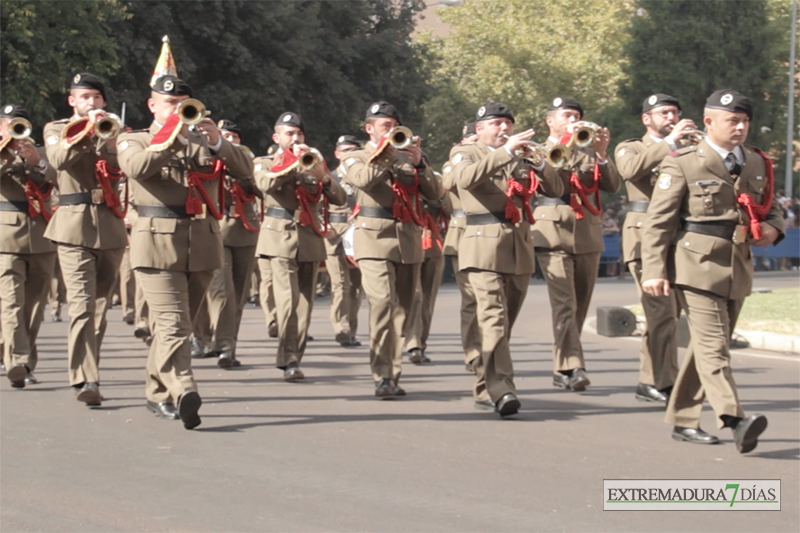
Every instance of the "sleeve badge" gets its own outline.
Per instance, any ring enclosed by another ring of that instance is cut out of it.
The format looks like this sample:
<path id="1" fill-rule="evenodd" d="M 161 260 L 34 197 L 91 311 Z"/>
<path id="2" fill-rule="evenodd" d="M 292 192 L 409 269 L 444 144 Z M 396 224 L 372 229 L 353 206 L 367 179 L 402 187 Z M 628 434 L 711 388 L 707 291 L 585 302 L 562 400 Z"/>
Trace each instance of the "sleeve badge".
<path id="1" fill-rule="evenodd" d="M 47 142 L 48 145 L 53 145 L 57 144 L 59 140 L 59 136 L 57 135 L 50 135 L 52 136 L 48 137 Z"/>
<path id="2" fill-rule="evenodd" d="M 356 159 L 351 157 L 352 158 L 350 158 L 346 160 L 346 164 L 349 168 L 350 167 L 356 163 Z"/>
<path id="3" fill-rule="evenodd" d="M 456 165 L 460 163 L 463 159 L 463 155 L 459 153 L 454 156 L 452 161 L 454 165 Z"/>
<path id="4" fill-rule="evenodd" d="M 672 179 L 671 175 L 667 174 L 661 174 L 658 180 L 658 186 L 661 190 L 665 190 L 669 189 L 671 185 Z"/>

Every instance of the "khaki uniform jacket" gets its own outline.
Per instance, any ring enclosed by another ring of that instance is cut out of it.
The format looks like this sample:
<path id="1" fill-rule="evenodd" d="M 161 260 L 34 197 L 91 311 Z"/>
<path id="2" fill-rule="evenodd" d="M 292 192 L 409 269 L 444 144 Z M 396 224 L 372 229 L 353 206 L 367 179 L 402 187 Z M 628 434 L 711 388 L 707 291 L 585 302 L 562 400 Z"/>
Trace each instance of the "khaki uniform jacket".
<path id="1" fill-rule="evenodd" d="M 359 206 L 368 207 L 381 207 L 391 212 L 393 202 L 392 177 L 397 178 L 401 183 L 412 184 L 414 168 L 409 156 L 399 151 L 392 155 L 382 154 L 371 163 L 367 162 L 376 148 L 370 143 L 362 150 L 351 152 L 349 157 L 344 162 L 346 172 L 343 181 L 357 187 L 356 198 Z M 423 262 L 423 253 L 421 244 L 422 228 L 412 221 L 406 223 L 393 219 L 384 219 L 359 216 L 355 219 L 354 245 L 355 249 L 355 260 L 368 259 L 379 259 L 406 264 L 416 264 Z M 443 189 L 428 165 L 419 175 L 419 190 L 422 196 L 431 200 L 436 200 L 442 196 Z M 416 204 L 416 195 L 409 195 L 412 206 Z"/>
<path id="2" fill-rule="evenodd" d="M 533 228 L 534 247 L 545 248 L 574 254 L 585 253 L 598 253 L 604 250 L 600 217 L 592 214 L 584 207 L 584 219 L 577 220 L 569 202 L 571 170 L 563 169 L 557 172 L 563 181 L 565 205 L 545 206 L 538 206 L 533 214 L 536 222 Z M 593 148 L 572 148 L 572 167 L 576 169 L 582 183 L 586 186 L 592 186 L 595 157 Z M 609 192 L 616 192 L 620 184 L 619 174 L 610 156 L 607 163 L 600 166 L 600 189 Z M 549 138 L 546 145 L 550 149 L 554 144 Z"/>
<path id="3" fill-rule="evenodd" d="M 296 187 L 304 187 L 311 192 L 316 191 L 316 179 L 296 169 L 282 176 L 274 176 L 270 171 L 277 153 L 271 156 L 255 158 L 255 182 L 263 194 L 267 208 L 272 207 L 280 207 L 296 215 L 292 221 L 266 215 L 262 225 L 255 255 L 262 256 L 295 259 L 300 262 L 324 261 L 326 257 L 324 238 L 316 234 L 312 227 L 299 225 L 299 203 L 296 196 Z M 333 204 L 346 205 L 346 193 L 339 183 L 333 177 L 323 189 L 323 195 Z M 321 229 L 322 223 L 323 202 L 321 198 L 317 204 L 310 204 L 315 220 Z"/>
<path id="4" fill-rule="evenodd" d="M 431 201 L 423 198 L 423 212 L 431 215 L 438 226 L 442 216 L 444 220 L 449 220 L 453 211 L 453 206 L 449 195 L 444 193 L 443 197 L 437 201 Z M 446 236 L 445 230 L 440 228 L 440 236 L 442 240 L 442 249 L 436 243 L 435 233 L 431 235 L 432 245 L 429 249 L 423 251 L 424 259 L 443 257 L 444 243 Z"/>
<path id="5" fill-rule="evenodd" d="M 186 175 L 188 171 L 187 164 L 191 161 L 199 172 L 210 173 L 217 158 L 224 162 L 231 176 L 240 179 L 251 177 L 253 170 L 253 163 L 248 148 L 236 146 L 224 139 L 218 152 L 214 155 L 209 148 L 204 136 L 196 132 L 190 132 L 187 146 L 178 137 L 171 146 L 157 153 L 145 150 L 160 127 L 154 123 L 148 130 L 120 134 L 117 142 L 120 166 L 130 180 L 131 192 L 138 206 L 152 205 L 185 206 L 188 190 Z M 219 223 L 210 214 L 204 218 L 162 218 L 139 216 L 131 230 L 131 267 L 187 272 L 212 270 L 222 266 L 222 246 Z M 217 201 L 218 179 L 203 183 L 213 202 Z"/>
<path id="6" fill-rule="evenodd" d="M 451 159 L 453 179 L 457 186 L 465 214 L 504 213 L 507 199 L 506 194 L 509 179 L 513 177 L 525 186 L 529 186 L 529 164 L 512 155 L 503 147 L 493 150 L 479 141 L 473 145 L 463 146 Z M 518 224 L 502 223 L 467 226 L 459 243 L 459 269 L 464 270 L 471 268 L 507 274 L 520 275 L 533 273 L 535 269 L 534 253 L 529 222 L 523 216 Z M 564 186 L 553 169 L 547 165 L 537 174 L 542 183 L 538 193 L 557 198 L 563 194 Z M 514 195 L 513 201 L 518 209 L 522 209 L 522 198 Z"/>
<path id="7" fill-rule="evenodd" d="M 666 157 L 663 161 L 644 226 L 642 243 L 643 281 L 654 279 L 669 279 L 676 284 L 710 292 L 729 299 L 738 300 L 749 296 L 752 286 L 753 262 L 749 243 L 734 244 L 732 240 L 681 230 L 682 221 L 701 222 L 731 222 L 748 225 L 749 219 L 736 200 L 738 192 L 749 192 L 757 203 L 761 202 L 766 182 L 765 163 L 760 155 L 744 147 L 745 162 L 741 175 L 735 180 L 731 177 L 718 153 L 703 140 L 698 146 L 684 148 Z M 783 218 L 777 203 L 774 202 L 765 222 L 785 234 Z"/>
<path id="8" fill-rule="evenodd" d="M 246 228 L 240 219 L 235 217 L 234 205 L 231 194 L 229 192 L 229 187 L 236 178 L 226 172 L 225 181 L 226 185 L 225 194 L 225 216 L 219 221 L 223 245 L 229 247 L 245 247 L 256 246 L 260 232 L 252 232 Z M 254 228 L 260 228 L 261 218 L 260 204 L 262 195 L 255 186 L 253 179 L 241 179 L 241 184 L 247 192 L 252 188 L 256 193 L 257 197 L 252 203 L 245 203 L 245 214 L 250 225 Z M 245 147 L 241 147 L 246 150 L 250 158 L 254 159 L 254 154 Z"/>
<path id="9" fill-rule="evenodd" d="M 126 247 L 128 238 L 123 219 L 119 218 L 104 204 L 93 204 L 64 205 L 59 207 L 48 225 L 45 236 L 55 242 L 102 250 L 117 249 Z M 58 171 L 58 186 L 60 195 L 98 190 L 100 186 L 95 177 L 95 164 L 98 159 L 105 159 L 111 167 L 118 169 L 117 152 L 102 140 L 97 150 L 97 138 L 88 136 L 68 149 L 63 148 L 60 141 L 61 132 L 68 124 L 67 120 L 48 123 L 45 127 L 44 134 L 48 162 Z"/>
<path id="10" fill-rule="evenodd" d="M 42 214 L 34 218 L 29 217 L 27 212 L 0 211 L 0 253 L 29 254 L 55 252 L 55 247 L 51 241 L 43 236 L 47 225 Z M 0 154 L 0 201 L 9 202 L 27 202 L 24 190 L 25 180 L 30 179 L 39 185 L 45 181 L 54 183 L 56 179 L 56 170 L 48 163 L 44 173 L 26 162 L 19 156 L 15 155 L 8 149 L 4 149 Z M 43 149 L 39 149 L 40 156 L 46 161 Z"/>
<path id="11" fill-rule="evenodd" d="M 331 222 L 329 236 L 325 238 L 325 245 L 327 256 L 344 255 L 344 248 L 342 242 L 342 237 L 353 222 Z M 341 206 L 330 204 L 329 209 L 330 214 L 344 215 L 350 218 L 355 202 L 355 190 L 350 184 L 344 183 L 343 188 L 347 195 L 347 202 Z M 342 178 L 346 172 L 344 166 L 340 165 L 337 169 L 332 172 L 333 175 L 341 185 Z"/>
<path id="12" fill-rule="evenodd" d="M 617 147 L 615 153 L 615 159 L 618 171 L 625 183 L 629 201 L 639 201 L 650 202 L 661 162 L 672 150 L 666 141 L 657 142 L 646 133 L 641 139 L 634 139 L 622 142 Z M 623 261 L 627 262 L 641 259 L 641 229 L 648 214 L 630 211 L 625 216 L 622 231 Z"/>
<path id="13" fill-rule="evenodd" d="M 454 180 L 454 175 L 452 171 L 452 157 L 464 146 L 460 145 L 454 145 L 450 152 L 450 158 L 444 165 L 442 171 L 442 184 L 447 192 L 452 209 L 447 231 L 444 242 L 444 255 L 449 256 L 458 256 L 459 242 L 466 227 L 466 220 L 464 216 L 462 203 L 458 195 L 458 190 Z M 455 216 L 456 210 L 460 211 L 459 216 Z"/>

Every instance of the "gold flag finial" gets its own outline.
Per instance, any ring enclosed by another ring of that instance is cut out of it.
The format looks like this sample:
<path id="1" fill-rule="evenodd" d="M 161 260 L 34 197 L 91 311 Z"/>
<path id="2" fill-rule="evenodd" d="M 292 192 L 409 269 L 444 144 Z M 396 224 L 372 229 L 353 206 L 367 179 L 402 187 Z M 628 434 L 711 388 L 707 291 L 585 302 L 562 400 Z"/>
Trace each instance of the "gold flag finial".
<path id="1" fill-rule="evenodd" d="M 178 76 L 174 59 L 172 53 L 168 36 L 166 34 L 162 39 L 162 45 L 161 52 L 152 75 L 150 84 L 151 88 L 155 84 L 156 80 L 162 76 L 167 75 Z"/>

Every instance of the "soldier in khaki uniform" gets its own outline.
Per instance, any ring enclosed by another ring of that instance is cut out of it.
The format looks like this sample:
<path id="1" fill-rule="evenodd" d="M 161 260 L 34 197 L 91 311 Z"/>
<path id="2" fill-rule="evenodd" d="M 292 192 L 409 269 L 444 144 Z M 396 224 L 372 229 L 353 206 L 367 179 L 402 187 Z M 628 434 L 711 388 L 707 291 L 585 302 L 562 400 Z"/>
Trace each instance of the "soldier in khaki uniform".
<path id="1" fill-rule="evenodd" d="M 727 89 L 714 92 L 707 100 L 703 120 L 708 136 L 697 145 L 677 150 L 663 160 L 644 226 L 642 244 L 642 290 L 655 297 L 665 297 L 674 289 L 688 319 L 691 341 L 669 400 L 665 421 L 674 426 L 672 436 L 676 440 L 700 444 L 718 444 L 720 439 L 701 430 L 699 424 L 703 401 L 707 397 L 717 417 L 717 427 L 732 427 L 737 450 L 744 454 L 756 448 L 758 436 L 767 428 L 767 418 L 759 414 L 746 417 L 740 404 L 730 365 L 730 338 L 743 302 L 752 289 L 753 263 L 750 246 L 765 246 L 779 241 L 785 232 L 780 207 L 774 201 L 774 177 L 771 160 L 762 151 L 744 146 L 752 116 L 750 100 L 736 91 Z"/>
<path id="2" fill-rule="evenodd" d="M 442 196 L 442 189 L 432 170 L 424 161 L 418 140 L 403 150 L 395 149 L 388 140 L 390 131 L 402 123 L 395 107 L 385 102 L 376 102 L 367 109 L 365 129 L 370 141 L 363 149 L 352 153 L 343 163 L 346 169 L 343 181 L 357 188 L 358 211 L 355 219 L 354 252 L 361 271 L 362 285 L 370 306 L 370 364 L 375 385 L 375 395 L 382 399 L 405 395 L 405 391 L 399 386 L 403 350 L 402 337 L 406 318 L 410 310 L 423 258 L 421 242 L 423 221 L 419 204 L 422 196 L 434 201 Z"/>
<path id="3" fill-rule="evenodd" d="M 240 323 L 255 263 L 255 252 L 261 222 L 257 199 L 260 194 L 251 179 L 235 179 L 226 173 L 224 182 L 225 190 L 225 213 L 220 223 L 224 252 L 224 266 L 216 271 L 205 300 L 195 321 L 195 332 L 199 329 L 208 340 L 206 345 L 211 347 L 212 354 L 218 356 L 217 365 L 227 369 L 241 366 L 235 352 Z M 241 146 L 240 128 L 231 120 L 220 120 L 217 124 L 223 137 L 236 146 Z"/>
<path id="4" fill-rule="evenodd" d="M 666 402 L 677 375 L 677 344 L 676 333 L 679 310 L 674 293 L 667 297 L 653 297 L 641 291 L 641 232 L 661 161 L 685 139 L 696 132 L 696 126 L 692 120 L 680 119 L 681 109 L 677 98 L 657 92 L 644 100 L 641 119 L 646 128 L 645 135 L 640 139 L 632 139 L 621 143 L 616 147 L 615 158 L 619 173 L 625 181 L 629 200 L 627 212 L 622 230 L 623 258 L 635 281 L 646 317 L 647 325 L 641 344 L 639 381 L 634 397 L 645 401 Z"/>
<path id="5" fill-rule="evenodd" d="M 467 226 L 459 243 L 459 269 L 467 273 L 477 301 L 477 314 L 482 343 L 481 356 L 476 366 L 476 380 L 473 392 L 477 409 L 495 410 L 502 418 L 516 414 L 520 406 L 514 383 L 510 346 L 511 331 L 522 306 L 535 265 L 530 226 L 534 222 L 530 202 L 536 193 L 559 197 L 563 191 L 563 184 L 552 169 L 539 160 L 533 167 L 532 162 L 518 158 L 518 150 L 524 149 L 534 132 L 530 129 L 514 135 L 514 116 L 507 107 L 495 102 L 487 102 L 476 113 L 476 132 L 479 140 L 474 144 L 461 147 L 451 158 L 453 180 L 456 184 L 466 217 Z"/>
<path id="6" fill-rule="evenodd" d="M 331 322 L 335 332 L 337 342 L 344 347 L 357 347 L 362 345 L 357 339 L 358 314 L 362 299 L 361 276 L 360 269 L 346 256 L 343 243 L 343 235 L 351 226 L 352 210 L 355 205 L 355 188 L 344 182 L 343 187 L 347 193 L 347 204 L 343 206 L 332 206 L 330 210 L 330 232 L 325 241 L 327 257 L 326 265 L 331 282 Z M 334 154 L 340 164 L 333 173 L 339 183 L 346 174 L 346 167 L 341 163 L 350 153 L 361 149 L 361 145 L 355 136 L 343 135 L 338 138 Z"/>
<path id="7" fill-rule="evenodd" d="M 226 172 L 235 178 L 242 179 L 252 176 L 253 166 L 249 151 L 224 140 L 212 119 L 206 118 L 190 130 L 178 116 L 179 105 L 193 94 L 186 82 L 167 74 L 155 81 L 148 104 L 154 120 L 148 130 L 122 134 L 118 141 L 120 165 L 129 180 L 139 217 L 132 230 L 131 261 L 146 300 L 154 337 L 149 352 L 146 370 L 147 408 L 163 419 L 181 419 L 186 429 L 192 429 L 201 423 L 198 412 L 202 403 L 191 368 L 190 341 L 192 322 L 203 299 L 214 271 L 223 265 L 223 249 L 218 220 L 222 216 L 216 203 L 221 180 Z"/>
<path id="8" fill-rule="evenodd" d="M 265 316 L 268 333 L 269 338 L 278 338 L 277 315 L 272 280 L 272 271 L 269 261 L 256 261 L 259 277 L 259 295 L 260 305 Z M 279 148 L 275 143 L 268 147 L 266 154 L 267 157 L 273 157 Z"/>
<path id="9" fill-rule="evenodd" d="M 465 356 L 465 368 L 474 375 L 481 352 L 481 339 L 476 314 L 476 308 L 477 304 L 474 291 L 469 283 L 468 273 L 459 269 L 458 257 L 459 243 L 467 224 L 466 217 L 459 197 L 452 170 L 452 157 L 464 146 L 474 144 L 478 139 L 475 129 L 475 122 L 466 123 L 462 131 L 462 140 L 451 149 L 449 161 L 443 166 L 442 175 L 442 186 L 447 190 L 450 201 L 453 207 L 444 242 L 444 255 L 450 258 L 455 278 L 461 294 L 460 323 L 461 341 Z"/>
<path id="10" fill-rule="evenodd" d="M 119 176 L 115 139 L 101 140 L 91 134 L 94 122 L 103 112 L 106 101 L 104 84 L 91 73 L 79 73 L 73 78 L 68 101 L 74 112 L 72 119 L 49 123 L 45 126 L 44 135 L 48 160 L 58 170 L 59 206 L 44 235 L 58 245 L 58 258 L 66 289 L 70 315 L 69 352 L 69 381 L 79 400 L 91 407 L 100 406 L 102 399 L 99 389 L 99 371 L 100 351 L 107 323 L 106 316 L 119 273 L 119 269 L 128 239 L 117 189 Z"/>
<path id="11" fill-rule="evenodd" d="M 43 236 L 50 214 L 45 198 L 56 177 L 56 171 L 47 163 L 42 150 L 38 150 L 30 140 L 10 138 L 9 123 L 14 119 L 31 120 L 27 111 L 18 105 L 8 104 L 0 108 L 0 331 L 3 364 L 13 387 L 20 388 L 36 382 L 32 373 L 37 363 L 36 341 L 55 264 L 55 246 Z"/>
<path id="12" fill-rule="evenodd" d="M 558 173 L 564 183 L 565 195 L 561 198 L 540 198 L 534 213 L 536 223 L 532 229 L 537 258 L 547 281 L 552 313 L 554 344 L 554 386 L 576 391 L 584 390 L 590 383 L 585 371 L 585 362 L 580 337 L 591 299 L 598 271 L 603 242 L 600 220 L 601 205 L 599 191 L 616 192 L 620 183 L 616 167 L 606 153 L 611 136 L 606 128 L 599 128 L 593 146 L 585 148 L 572 147 L 570 160 Z M 550 134 L 546 144 L 549 149 L 559 143 L 566 134 L 571 133 L 575 123 L 582 120 L 584 110 L 575 99 L 558 97 L 551 102 L 546 119 Z"/>
<path id="13" fill-rule="evenodd" d="M 423 198 L 422 205 L 427 224 L 423 229 L 422 244 L 424 259 L 421 267 L 420 278 L 415 290 L 410 315 L 406 321 L 405 348 L 411 363 L 416 364 L 430 363 L 431 360 L 426 353 L 429 334 L 437 296 L 445 264 L 443 234 L 448 220 L 452 212 L 452 203 L 443 189 L 443 196 L 434 202 Z M 441 175 L 434 173 L 440 181 Z"/>
<path id="14" fill-rule="evenodd" d="M 255 159 L 255 182 L 265 197 L 266 211 L 256 251 L 259 263 L 269 261 L 276 309 L 279 340 L 276 366 L 284 371 L 284 381 L 302 380 L 305 376 L 299 367 L 305 350 L 312 309 L 319 262 L 325 260 L 324 236 L 327 232 L 327 221 L 323 215 L 325 203 L 330 202 L 340 206 L 346 204 L 346 193 L 331 175 L 322 159 L 310 169 L 300 169 L 299 155 L 310 150 L 304 143 L 305 135 L 302 119 L 296 113 L 283 112 L 275 125 L 274 141 L 279 147 L 275 155 Z"/>

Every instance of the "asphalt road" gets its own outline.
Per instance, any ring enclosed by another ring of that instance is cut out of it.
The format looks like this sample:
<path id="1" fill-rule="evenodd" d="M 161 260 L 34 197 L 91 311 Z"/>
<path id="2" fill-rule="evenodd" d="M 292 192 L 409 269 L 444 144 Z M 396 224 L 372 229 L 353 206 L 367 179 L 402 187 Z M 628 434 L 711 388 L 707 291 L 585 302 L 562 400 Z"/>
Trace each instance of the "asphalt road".
<path id="1" fill-rule="evenodd" d="M 366 348 L 344 349 L 333 341 L 326 298 L 317 302 L 311 332 L 315 337 L 304 359 L 305 383 L 284 383 L 274 364 L 275 340 L 268 340 L 260 309 L 246 308 L 239 355 L 244 364 L 240 370 L 220 371 L 211 359 L 196 362 L 195 371 L 204 401 L 201 427 L 187 432 L 179 422 L 157 419 L 144 408 L 144 345 L 132 337 L 132 328 L 122 323 L 120 309 L 112 310 L 101 363 L 103 408 L 91 411 L 75 400 L 66 382 L 66 323 L 44 323 L 40 337 L 39 385 L 15 391 L 4 377 L 0 389 L 0 530 L 5 531 L 718 531 L 798 531 L 800 527 L 800 359 L 743 349 L 733 355 L 734 374 L 746 413 L 764 412 L 770 425 L 753 454 L 738 455 L 729 430 L 716 430 L 713 413 L 706 406 L 702 427 L 723 439 L 720 446 L 700 446 L 672 441 L 660 407 L 634 400 L 639 341 L 583 334 L 592 386 L 580 395 L 551 387 L 551 322 L 545 284 L 534 281 L 511 341 L 522 411 L 516 420 L 501 421 L 496 415 L 472 410 L 471 377 L 464 370 L 458 335 L 458 292 L 454 285 L 445 285 L 439 295 L 429 352 L 435 363 L 420 368 L 405 363 L 402 383 L 409 395 L 398 402 L 374 400 Z M 781 479 L 781 512 L 603 512 L 603 479 Z M 624 305 L 637 300 L 631 281 L 602 280 L 593 297 L 596 305 Z M 757 287 L 798 286 L 797 274 L 759 276 Z M 361 312 L 365 345 L 366 302 Z"/>

